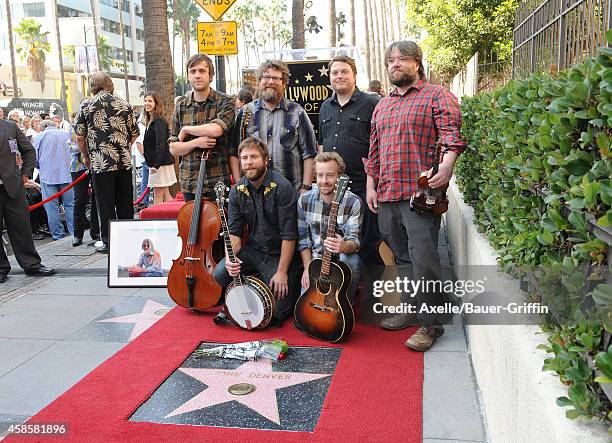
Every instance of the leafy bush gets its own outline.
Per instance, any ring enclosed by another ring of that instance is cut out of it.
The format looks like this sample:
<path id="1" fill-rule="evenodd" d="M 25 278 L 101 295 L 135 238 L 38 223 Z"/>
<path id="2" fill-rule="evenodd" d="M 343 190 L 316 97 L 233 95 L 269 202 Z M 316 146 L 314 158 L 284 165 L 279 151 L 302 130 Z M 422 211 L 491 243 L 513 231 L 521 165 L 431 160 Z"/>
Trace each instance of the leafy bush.
<path id="1" fill-rule="evenodd" d="M 612 226 L 612 48 L 601 48 L 600 55 L 556 75 L 535 74 L 523 81 L 513 81 L 494 92 L 462 99 L 463 133 L 471 148 L 459 158 L 456 169 L 457 180 L 467 203 L 473 206 L 477 225 L 498 252 L 500 267 L 524 280 L 531 299 L 541 301 L 550 308 L 543 330 L 549 333 L 548 345 L 543 348 L 553 356 L 545 360 L 544 369 L 556 372 L 561 382 L 568 386 L 568 397 L 558 398 L 559 406 L 572 406 L 566 413 L 568 418 L 585 417 L 598 419 L 611 424 L 612 414 L 610 403 L 600 386 L 612 382 L 612 349 L 609 345 L 609 334 L 612 330 L 612 286 L 605 283 L 608 245 L 592 234 L 589 224 L 592 219 L 604 230 Z M 595 369 L 602 374 L 596 378 Z M 612 41 L 612 30 L 607 36 Z"/>

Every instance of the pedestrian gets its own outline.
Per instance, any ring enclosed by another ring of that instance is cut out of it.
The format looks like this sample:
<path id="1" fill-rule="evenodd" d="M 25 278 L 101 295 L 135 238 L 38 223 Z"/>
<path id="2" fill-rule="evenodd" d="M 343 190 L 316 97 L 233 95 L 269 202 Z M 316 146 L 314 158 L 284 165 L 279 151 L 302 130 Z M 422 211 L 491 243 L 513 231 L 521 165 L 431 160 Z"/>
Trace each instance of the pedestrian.
<path id="1" fill-rule="evenodd" d="M 369 84 L 368 93 L 369 94 L 374 96 L 379 100 L 383 97 L 385 96 L 384 90 L 380 81 L 378 80 L 371 80 Z"/>
<path id="2" fill-rule="evenodd" d="M 42 130 L 33 142 L 36 150 L 36 165 L 39 170 L 43 201 L 69 186 L 72 180 L 70 172 L 70 145 L 71 139 L 68 133 L 58 128 L 53 120 L 44 120 L 40 126 Z M 51 233 L 54 240 L 58 240 L 64 237 L 65 232 L 60 213 L 60 202 L 63 206 L 68 230 L 74 236 L 73 221 L 74 195 L 73 190 L 69 189 L 59 196 L 44 204 Z"/>
<path id="3" fill-rule="evenodd" d="M 82 244 L 84 233 L 89 225 L 89 233 L 92 240 L 97 242 L 100 238 L 100 234 L 98 214 L 94 187 L 89 185 L 92 183 L 91 176 L 93 175 L 89 172 L 84 178 L 73 186 L 74 196 L 74 216 L 73 220 L 74 236 L 72 246 L 76 247 Z M 77 142 L 77 136 L 73 127 L 70 132 L 71 139 L 70 148 L 71 159 L 70 166 L 71 177 L 73 182 L 77 180 L 80 176 L 88 170 L 85 163 Z M 88 222 L 86 213 L 88 204 L 90 208 L 90 217 Z M 74 116 L 72 121 L 75 122 Z"/>
<path id="4" fill-rule="evenodd" d="M 26 137 L 32 142 L 35 137 L 40 131 L 40 124 L 42 120 L 42 119 L 38 114 L 34 114 L 31 119 L 30 122 L 30 128 L 25 132 Z"/>
<path id="5" fill-rule="evenodd" d="M 97 252 L 108 253 L 109 235 L 109 219 L 133 219 L 133 202 L 132 169 L 130 147 L 139 134 L 131 105 L 114 94 L 114 86 L 111 78 L 107 73 L 100 71 L 90 76 L 90 91 L 94 96 L 81 102 L 77 118 L 76 131 L 77 139 L 86 167 L 91 170 L 99 217 L 102 245 L 95 248 Z"/>
<path id="6" fill-rule="evenodd" d="M 242 88 L 238 93 L 235 99 L 235 103 L 236 111 L 237 112 L 245 105 L 253 101 L 253 92 L 248 89 Z"/>
<path id="7" fill-rule="evenodd" d="M 305 110 L 297 103 L 283 97 L 289 81 L 289 68 L 285 62 L 278 60 L 266 60 L 258 68 L 256 75 L 259 86 L 257 99 L 240 109 L 230 144 L 230 156 L 237 156 L 237 148 L 242 140 L 243 124 L 245 113 L 250 115 L 246 129 L 247 137 L 253 137 L 261 139 L 268 146 L 270 165 L 288 179 L 301 194 L 312 189 L 313 159 L 317 153 L 317 141 L 312 124 Z"/>
<path id="8" fill-rule="evenodd" d="M 228 162 L 227 145 L 227 135 L 233 124 L 235 111 L 232 96 L 216 91 L 210 87 L 214 74 L 214 68 L 212 60 L 204 54 L 194 54 L 187 62 L 188 80 L 193 90 L 177 99 L 173 116 L 172 129 L 170 140 L 170 151 L 173 155 L 182 157 L 179 169 L 179 182 L 185 201 L 194 200 L 203 153 L 207 152 L 208 157 L 205 161 L 206 176 L 202 192 L 203 198 L 215 201 L 214 185 L 220 180 L 229 186 L 231 173 L 235 179 L 239 178 L 239 165 L 236 157 L 232 163 Z"/>
<path id="9" fill-rule="evenodd" d="M 21 130 L 21 118 L 20 111 L 16 109 L 14 109 L 8 112 L 8 120 L 10 120 L 16 123 Z"/>
<path id="10" fill-rule="evenodd" d="M 417 179 L 430 166 L 434 143 L 440 142 L 446 150 L 437 173 L 429 178 L 429 186 L 434 189 L 449 183 L 457 156 L 466 148 L 460 134 L 461 116 L 457 99 L 444 87 L 428 83 L 424 71 L 422 50 L 416 43 L 409 41 L 396 41 L 385 50 L 385 60 L 390 81 L 395 87 L 389 95 L 381 99 L 373 114 L 369 156 L 366 164 L 367 182 L 367 202 L 372 212 L 377 212 L 381 234 L 393 252 L 398 266 L 412 262 L 412 280 L 425 282 L 421 287 L 440 286 L 429 282 L 438 282 L 441 276 L 441 267 L 437 249 L 441 216 L 430 213 L 420 213 L 411 211 L 411 197 L 417 190 Z M 402 314 L 383 320 L 382 328 L 397 330 L 417 323 L 420 327 L 404 344 L 415 351 L 427 351 L 445 330 L 436 314 Z M 402 292 L 401 301 L 407 303 L 417 302 L 416 313 L 423 305 L 438 306 L 443 302 L 443 294 L 438 291 L 419 290 L 417 294 Z"/>
<path id="11" fill-rule="evenodd" d="M 356 86 L 357 67 L 354 60 L 346 55 L 341 55 L 333 58 L 329 63 L 329 72 L 331 88 L 334 92 L 321 106 L 319 117 L 319 145 L 323 152 L 337 152 L 342 158 L 346 166 L 346 174 L 351 178 L 350 190 L 361 199 L 363 208 L 363 223 L 361 233 L 361 245 L 360 254 L 364 265 L 384 265 L 378 251 L 380 237 L 377 215 L 367 207 L 366 196 L 366 175 L 363 162 L 367 160 L 370 145 L 371 119 L 379 98 L 361 91 Z"/>
<path id="12" fill-rule="evenodd" d="M 47 276 L 55 274 L 55 270 L 42 266 L 40 257 L 35 248 L 32 238 L 25 190 L 24 185 L 32 176 L 36 160 L 36 154 L 35 149 L 15 123 L 11 121 L 0 119 L 0 192 L 0 232 L 6 228 L 17 262 L 27 275 L 40 276 Z M 5 282 L 11 269 L 10 263 L 3 245 L 0 245 L 0 283 Z M 21 170 L 16 167 L 16 153 L 20 153 L 22 160 Z"/>
<path id="13" fill-rule="evenodd" d="M 140 114 L 136 113 L 134 117 L 137 122 L 140 134 L 136 139 L 132 146 L 131 151 L 134 161 L 133 167 L 136 169 L 140 168 L 140 184 L 138 188 L 138 200 L 143 195 L 148 187 L 149 175 L 149 168 L 146 163 L 144 156 L 144 147 L 143 145 L 146 126 L 140 122 L 142 118 Z M 141 207 L 149 207 L 150 194 L 147 194 L 140 203 Z"/>
<path id="14" fill-rule="evenodd" d="M 175 160 L 169 149 L 168 141 L 169 135 L 169 127 L 168 123 L 163 115 L 163 107 L 160 96 L 155 92 L 150 92 L 145 94 L 144 101 L 144 121 L 147 128 L 145 133 L 143 145 L 144 149 L 144 155 L 146 163 L 149 168 L 149 181 L 148 186 L 153 189 L 154 195 L 154 205 L 173 200 L 168 188 L 177 182 L 174 167 Z"/>

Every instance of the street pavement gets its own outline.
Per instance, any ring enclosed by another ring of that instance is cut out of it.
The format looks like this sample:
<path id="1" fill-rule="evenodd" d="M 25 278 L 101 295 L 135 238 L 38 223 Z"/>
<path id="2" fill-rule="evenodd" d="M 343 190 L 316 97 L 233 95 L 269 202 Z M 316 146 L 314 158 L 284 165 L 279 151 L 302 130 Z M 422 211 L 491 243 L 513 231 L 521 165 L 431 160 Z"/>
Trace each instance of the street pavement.
<path id="1" fill-rule="evenodd" d="M 12 424 L 22 423 L 47 405 L 157 321 L 174 305 L 164 288 L 107 288 L 107 256 L 95 252 L 93 245 L 85 243 L 77 248 L 71 246 L 71 237 L 37 246 L 45 266 L 56 268 L 56 276 L 43 278 L 26 276 L 11 256 L 12 271 L 7 282 L 0 285 L 0 435 Z M 423 389 L 423 441 L 428 443 L 471 442 L 487 442 L 484 421 L 463 327 L 458 323 L 446 327 L 446 332 L 425 356 L 424 365 L 425 377 Z M 443 229 L 439 249 L 444 267 L 449 268 L 450 259 Z M 398 358 L 411 351 L 398 348 Z"/>

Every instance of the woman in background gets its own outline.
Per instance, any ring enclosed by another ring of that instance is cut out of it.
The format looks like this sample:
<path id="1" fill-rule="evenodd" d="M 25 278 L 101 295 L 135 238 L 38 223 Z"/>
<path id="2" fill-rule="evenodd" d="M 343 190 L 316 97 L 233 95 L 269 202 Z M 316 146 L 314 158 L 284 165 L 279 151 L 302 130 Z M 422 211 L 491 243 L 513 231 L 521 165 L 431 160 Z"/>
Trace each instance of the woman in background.
<path id="1" fill-rule="evenodd" d="M 163 116 L 163 109 L 160 96 L 154 92 L 148 92 L 144 98 L 144 122 L 147 128 L 145 134 L 143 142 L 145 162 L 149 167 L 149 179 L 148 186 L 153 189 L 154 195 L 154 205 L 173 199 L 168 188 L 177 182 L 174 168 L 174 158 L 170 152 L 167 140 L 170 136 L 168 123 Z"/>

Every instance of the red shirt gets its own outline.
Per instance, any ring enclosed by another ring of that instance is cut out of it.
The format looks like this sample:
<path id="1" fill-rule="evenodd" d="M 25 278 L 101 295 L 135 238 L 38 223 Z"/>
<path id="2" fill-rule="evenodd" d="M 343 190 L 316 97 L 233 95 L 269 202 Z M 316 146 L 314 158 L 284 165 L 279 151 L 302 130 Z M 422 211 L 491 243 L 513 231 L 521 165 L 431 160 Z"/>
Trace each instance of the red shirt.
<path id="1" fill-rule="evenodd" d="M 396 89 L 378 103 L 373 113 L 369 155 L 365 167 L 365 172 L 377 182 L 377 200 L 383 202 L 408 200 L 417 189 L 417 180 L 421 173 L 431 167 L 431 157 L 427 157 L 427 153 L 433 151 L 433 147 L 439 138 L 448 149 L 460 154 L 465 148 L 465 144 L 460 135 L 461 118 L 459 105 L 455 96 L 442 86 L 429 84 L 422 80 L 400 96 Z"/>

